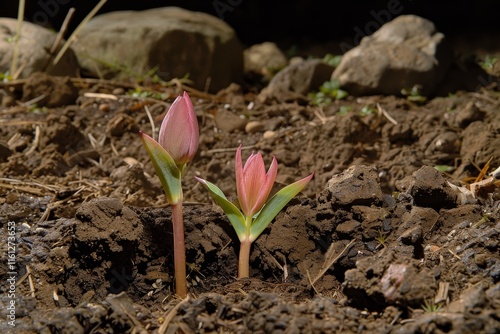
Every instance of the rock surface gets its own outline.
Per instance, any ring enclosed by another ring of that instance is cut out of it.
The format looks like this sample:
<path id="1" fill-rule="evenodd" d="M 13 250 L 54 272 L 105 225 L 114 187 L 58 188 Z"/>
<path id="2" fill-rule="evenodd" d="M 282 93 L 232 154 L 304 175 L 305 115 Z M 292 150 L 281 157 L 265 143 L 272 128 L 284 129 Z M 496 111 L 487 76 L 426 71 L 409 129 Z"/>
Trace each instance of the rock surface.
<path id="1" fill-rule="evenodd" d="M 320 194 L 327 197 L 331 202 L 337 205 L 370 205 L 374 203 L 382 201 L 383 194 L 380 186 L 376 169 L 372 167 L 360 165 L 354 165 L 343 172 L 332 177 L 328 182 L 325 190 Z"/>
<path id="2" fill-rule="evenodd" d="M 415 86 L 420 86 L 420 94 L 425 96 L 430 95 L 435 91 L 436 86 L 443 78 L 451 62 L 451 52 L 443 34 L 438 32 L 432 22 L 414 15 L 400 16 L 384 25 L 372 35 L 362 39 L 360 45 L 347 52 L 331 77 L 340 81 L 342 87 L 354 95 L 384 94 L 391 95 L 400 95 L 402 89 L 410 90 Z"/>
<path id="3" fill-rule="evenodd" d="M 245 73 L 252 74 L 257 74 L 267 78 L 271 78 L 272 72 L 283 68 L 288 64 L 288 60 L 283 53 L 274 42 L 265 42 L 263 43 L 254 45 L 244 51 L 244 61 Z"/>
<path id="4" fill-rule="evenodd" d="M 268 99 L 287 100 L 304 99 L 308 93 L 319 88 L 324 82 L 329 80 L 334 68 L 319 59 L 312 59 L 293 64 L 286 67 L 275 75 L 267 87 L 262 90 L 258 97 L 260 101 L 264 101 Z"/>
<path id="5" fill-rule="evenodd" d="M 181 78 L 188 74 L 197 89 L 204 89 L 208 86 L 210 91 L 214 92 L 226 87 L 231 83 L 241 79 L 243 71 L 243 50 L 233 29 L 223 21 L 204 13 L 194 12 L 175 7 L 167 7 L 142 11 L 123 11 L 104 14 L 94 18 L 81 30 L 79 38 L 74 47 L 80 63 L 84 69 L 94 75 L 115 76 L 119 69 L 138 75 L 144 75 L 157 67 L 158 76 L 164 79 Z"/>
<path id="6" fill-rule="evenodd" d="M 19 43 L 19 48 L 18 69 L 22 69 L 18 78 L 24 78 L 29 76 L 35 72 L 44 71 L 49 74 L 61 76 L 75 76 L 78 72 L 78 63 L 74 53 L 71 49 L 68 49 L 61 59 L 56 65 L 52 65 L 49 52 L 55 39 L 57 34 L 47 29 L 29 22 L 24 22 L 22 28 L 22 34 Z M 10 72 L 14 49 L 14 43 L 12 40 L 16 37 L 17 24 L 17 20 L 9 18 L 0 18 L 0 73 Z M 13 75 L 16 73 L 9 73 Z"/>

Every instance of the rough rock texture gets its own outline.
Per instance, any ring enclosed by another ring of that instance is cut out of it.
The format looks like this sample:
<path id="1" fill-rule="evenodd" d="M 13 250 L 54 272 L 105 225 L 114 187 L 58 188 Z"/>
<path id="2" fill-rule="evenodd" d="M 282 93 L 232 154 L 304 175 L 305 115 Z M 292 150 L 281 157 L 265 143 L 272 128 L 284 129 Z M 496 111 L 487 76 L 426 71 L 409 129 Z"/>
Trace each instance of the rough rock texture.
<path id="1" fill-rule="evenodd" d="M 264 43 L 254 45 L 244 51 L 244 61 L 245 73 L 253 73 L 261 75 L 269 79 L 272 75 L 272 72 L 283 68 L 288 64 L 288 60 L 283 53 L 274 42 L 266 42 Z"/>
<path id="2" fill-rule="evenodd" d="M 298 99 L 304 99 L 308 93 L 319 88 L 324 82 L 329 80 L 334 68 L 319 59 L 312 59 L 293 64 L 286 67 L 274 76 L 267 87 L 262 90 L 258 97 L 262 101 L 269 99 L 291 100 Z"/>
<path id="3" fill-rule="evenodd" d="M 384 94 L 400 95 L 402 89 L 410 89 L 416 85 L 420 86 L 420 94 L 429 95 L 433 93 L 437 85 L 443 78 L 451 62 L 451 52 L 443 34 L 436 31 L 433 23 L 420 17 L 412 15 L 405 15 L 397 18 L 383 26 L 371 36 L 363 38 L 359 46 L 352 49 L 345 54 L 341 62 L 331 77 L 339 80 L 342 86 L 354 95 Z"/>
<path id="4" fill-rule="evenodd" d="M 115 76 L 118 69 L 137 75 L 144 75 L 157 67 L 157 74 L 164 79 L 180 78 L 188 74 L 196 88 L 203 89 L 209 84 L 209 91 L 217 91 L 240 79 L 243 72 L 243 50 L 232 28 L 224 22 L 207 14 L 189 11 L 175 7 L 167 7 L 150 10 L 114 12 L 100 15 L 91 20 L 82 30 L 75 46 L 79 62 L 85 70 L 95 75 Z"/>
<path id="5" fill-rule="evenodd" d="M 328 182 L 326 188 L 320 195 L 328 197 L 332 203 L 343 206 L 344 205 L 370 205 L 374 203 L 382 201 L 383 194 L 380 186 L 376 169 L 372 167 L 359 165 L 354 165 L 343 172 L 332 177 Z"/>
<path id="6" fill-rule="evenodd" d="M 18 69 L 22 69 L 19 78 L 27 77 L 33 73 L 39 71 L 44 71 L 49 74 L 64 76 L 75 76 L 78 72 L 78 63 L 74 53 L 71 49 L 68 49 L 62 58 L 56 65 L 52 65 L 51 58 L 49 52 L 55 39 L 57 34 L 47 29 L 29 22 L 24 22 L 22 28 L 22 34 L 19 43 L 19 48 Z M 0 18 L 0 73 L 10 72 L 14 49 L 14 42 L 12 41 L 16 35 L 17 25 L 17 20 L 9 18 Z M 9 73 L 13 75 L 16 73 Z"/>

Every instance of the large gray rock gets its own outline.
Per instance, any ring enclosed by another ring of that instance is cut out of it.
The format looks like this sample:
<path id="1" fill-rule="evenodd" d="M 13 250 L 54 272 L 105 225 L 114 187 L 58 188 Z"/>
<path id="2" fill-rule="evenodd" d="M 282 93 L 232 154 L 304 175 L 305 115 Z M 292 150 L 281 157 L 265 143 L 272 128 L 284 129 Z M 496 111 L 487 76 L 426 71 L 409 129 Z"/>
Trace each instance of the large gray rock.
<path id="1" fill-rule="evenodd" d="M 96 16 L 83 28 L 74 47 L 81 66 L 91 74 L 112 77 L 123 75 L 144 75 L 156 67 L 158 75 L 164 79 L 181 78 L 188 74 L 196 88 L 203 89 L 209 84 L 209 90 L 214 92 L 226 87 L 232 82 L 239 81 L 243 73 L 243 49 L 233 29 L 222 20 L 204 13 L 194 12 L 175 7 L 166 7 L 142 11 L 126 11 L 114 12 Z M 121 69 L 129 73 L 120 73 Z"/>
<path id="2" fill-rule="evenodd" d="M 397 18 L 383 26 L 371 36 L 363 38 L 359 46 L 352 49 L 344 55 L 341 62 L 331 77 L 340 81 L 341 86 L 354 95 L 384 94 L 393 95 L 400 95 L 403 88 L 409 90 L 417 85 L 421 87 L 420 91 L 421 95 L 432 95 L 437 85 L 443 78 L 451 63 L 452 53 L 442 33 L 437 32 L 433 23 L 420 17 L 412 15 L 404 15 Z"/>
<path id="3" fill-rule="evenodd" d="M 52 64 L 49 52 L 55 39 L 57 34 L 45 28 L 28 22 L 23 22 L 21 37 L 19 41 L 19 48 L 18 69 L 22 69 L 18 78 L 24 78 L 29 76 L 35 72 L 44 71 L 48 74 L 62 76 L 75 76 L 78 72 L 78 62 L 72 50 L 69 48 L 59 62 L 54 66 Z M 10 72 L 13 58 L 14 46 L 13 38 L 15 37 L 17 29 L 17 20 L 9 18 L 0 18 L 0 72 Z"/>

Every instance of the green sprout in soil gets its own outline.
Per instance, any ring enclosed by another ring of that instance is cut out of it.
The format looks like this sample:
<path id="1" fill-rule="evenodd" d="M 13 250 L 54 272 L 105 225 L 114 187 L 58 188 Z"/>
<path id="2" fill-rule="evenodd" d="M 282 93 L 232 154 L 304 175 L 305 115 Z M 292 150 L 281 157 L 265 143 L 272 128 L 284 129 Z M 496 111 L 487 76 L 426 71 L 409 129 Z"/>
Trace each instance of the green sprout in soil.
<path id="1" fill-rule="evenodd" d="M 6 72 L 0 72 L 0 81 L 4 82 L 8 82 L 13 80 L 13 78 L 8 71 Z"/>
<path id="2" fill-rule="evenodd" d="M 448 173 L 454 171 L 455 169 L 455 167 L 454 166 L 444 165 L 435 165 L 434 168 L 440 172 L 444 173 Z"/>
<path id="3" fill-rule="evenodd" d="M 266 173 L 264 161 L 260 153 L 252 153 L 243 166 L 240 145 L 236 151 L 235 166 L 236 190 L 238 197 L 239 207 L 232 203 L 216 185 L 197 177 L 196 178 L 209 192 L 213 199 L 219 204 L 226 214 L 240 241 L 240 247 L 238 271 L 238 278 L 249 277 L 249 262 L 251 245 L 289 201 L 297 195 L 309 182 L 314 174 L 308 176 L 285 187 L 268 199 L 277 176 L 278 164 L 275 157 Z M 161 125 L 158 141 L 140 131 L 140 137 L 148 153 L 166 194 L 167 201 L 171 207 L 172 211 L 174 246 L 174 262 L 176 294 L 184 299 L 187 295 L 186 266 L 184 232 L 182 206 L 183 196 L 181 180 L 187 165 L 194 157 L 198 148 L 199 136 L 199 127 L 192 103 L 187 93 L 177 98 L 169 109 Z"/>
<path id="4" fill-rule="evenodd" d="M 340 84 L 338 80 L 332 79 L 332 80 L 324 82 L 320 88 L 319 92 L 308 93 L 308 96 L 312 103 L 310 104 L 319 106 L 324 105 L 329 105 L 335 100 L 340 100 L 345 98 L 349 95 L 347 92 L 341 89 Z"/>
<path id="5" fill-rule="evenodd" d="M 340 106 L 339 111 L 338 110 L 337 114 L 342 116 L 346 115 L 353 109 L 352 106 Z"/>
<path id="6" fill-rule="evenodd" d="M 422 87 L 419 85 L 415 85 L 410 89 L 405 88 L 401 89 L 401 94 L 405 96 L 406 96 L 407 100 L 414 102 L 421 103 L 423 103 L 427 101 L 426 97 L 421 95 L 421 91 Z"/>
<path id="7" fill-rule="evenodd" d="M 422 305 L 422 309 L 427 313 L 436 313 L 442 311 L 443 307 L 442 303 L 435 303 L 434 300 L 430 299 L 426 299 L 425 301 L 424 299 L 424 304 Z"/>
<path id="8" fill-rule="evenodd" d="M 342 57 L 343 56 L 339 55 L 326 54 L 323 59 L 324 62 L 329 65 L 333 67 L 337 67 L 340 63 L 342 59 Z"/>
<path id="9" fill-rule="evenodd" d="M 47 113 L 48 109 L 47 107 L 39 107 L 37 103 L 33 103 L 28 106 L 27 111 L 36 114 L 42 114 Z"/>
<path id="10" fill-rule="evenodd" d="M 382 231 L 380 228 L 378 237 L 375 239 L 379 244 L 381 246 L 384 248 L 387 246 L 385 246 L 387 239 L 387 237 L 389 233 L 387 232 Z"/>
<path id="11" fill-rule="evenodd" d="M 167 96 L 167 94 L 153 91 L 144 89 L 139 87 L 138 87 L 133 90 L 128 91 L 128 95 L 135 97 L 142 98 L 152 98 L 160 100 L 164 100 Z"/>
<path id="12" fill-rule="evenodd" d="M 141 131 L 140 136 L 153 164 L 155 171 L 159 178 L 166 194 L 167 202 L 171 205 L 172 213 L 174 248 L 174 263 L 176 290 L 176 294 L 182 298 L 187 297 L 186 266 L 185 251 L 184 230 L 182 206 L 183 196 L 181 180 L 187 165 L 194 157 L 198 148 L 199 136 L 199 129 L 197 120 L 191 100 L 186 92 L 181 96 L 177 97 L 169 109 L 161 125 L 158 142 Z"/>
<path id="13" fill-rule="evenodd" d="M 371 115 L 377 113 L 377 110 L 375 106 L 371 105 L 366 105 L 361 109 L 360 113 L 359 111 L 360 116 L 365 117 L 363 116 Z"/>
<path id="14" fill-rule="evenodd" d="M 276 193 L 272 198 L 268 199 L 277 175 L 278 164 L 275 156 L 267 173 L 261 153 L 252 153 L 243 166 L 241 155 L 241 144 L 237 149 L 235 161 L 235 170 L 236 188 L 240 210 L 235 204 L 231 202 L 217 186 L 201 178 L 195 177 L 208 191 L 217 204 L 224 210 L 240 241 L 238 273 L 239 278 L 249 277 L 249 262 L 251 245 L 291 199 L 297 195 L 309 182 L 312 178 L 313 174 L 285 187 Z"/>
<path id="15" fill-rule="evenodd" d="M 491 222 L 490 221 L 490 217 L 486 214 L 482 214 L 484 215 L 476 222 L 470 227 L 474 228 L 478 228 L 485 223 Z"/>
<path id="16" fill-rule="evenodd" d="M 498 58 L 493 56 L 487 55 L 486 55 L 484 59 L 484 60 L 478 62 L 481 67 L 485 70 L 487 71 L 492 69 L 494 66 L 494 65 L 498 60 Z"/>

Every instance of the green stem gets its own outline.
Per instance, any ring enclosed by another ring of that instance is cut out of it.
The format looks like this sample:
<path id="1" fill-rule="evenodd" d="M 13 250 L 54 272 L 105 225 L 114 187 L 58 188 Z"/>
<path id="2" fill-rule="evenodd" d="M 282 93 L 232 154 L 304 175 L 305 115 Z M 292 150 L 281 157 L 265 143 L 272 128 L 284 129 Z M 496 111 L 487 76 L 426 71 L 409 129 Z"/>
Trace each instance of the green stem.
<path id="1" fill-rule="evenodd" d="M 185 249 L 185 243 L 184 230 L 182 206 L 182 200 L 180 200 L 175 204 L 171 204 L 172 210 L 173 231 L 174 245 L 174 265 L 176 289 L 176 293 L 179 297 L 183 298 L 187 298 L 186 266 Z"/>
<path id="2" fill-rule="evenodd" d="M 250 229 L 252 221 L 252 217 L 246 217 L 246 223 L 245 221 L 246 229 L 245 238 L 240 244 L 239 260 L 238 267 L 238 278 L 244 278 L 249 277 L 249 263 L 250 253 L 252 242 L 250 239 Z"/>

